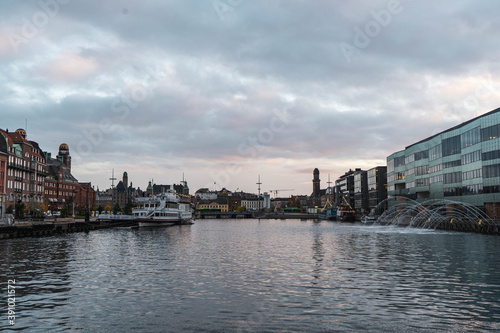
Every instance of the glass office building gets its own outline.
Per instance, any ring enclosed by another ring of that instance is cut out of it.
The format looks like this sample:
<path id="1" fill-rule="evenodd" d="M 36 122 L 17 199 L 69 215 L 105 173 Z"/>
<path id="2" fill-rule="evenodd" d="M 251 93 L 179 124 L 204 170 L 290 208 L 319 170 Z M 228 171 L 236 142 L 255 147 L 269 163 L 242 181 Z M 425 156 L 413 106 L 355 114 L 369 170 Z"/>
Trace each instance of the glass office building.
<path id="1" fill-rule="evenodd" d="M 496 210 L 495 202 L 500 199 L 500 108 L 499 108 L 409 146 L 404 150 L 394 153 L 387 158 L 387 169 L 388 197 L 404 196 L 422 202 L 432 199 L 447 199 L 484 207 L 488 210 Z"/>

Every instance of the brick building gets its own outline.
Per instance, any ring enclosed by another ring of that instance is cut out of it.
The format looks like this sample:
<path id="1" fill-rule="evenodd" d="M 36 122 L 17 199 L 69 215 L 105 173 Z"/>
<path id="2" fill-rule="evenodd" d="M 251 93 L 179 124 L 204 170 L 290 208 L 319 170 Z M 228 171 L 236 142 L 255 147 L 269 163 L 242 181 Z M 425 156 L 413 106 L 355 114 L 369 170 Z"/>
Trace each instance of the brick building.
<path id="1" fill-rule="evenodd" d="M 44 191 L 46 172 L 46 159 L 44 154 L 37 143 L 26 139 L 26 130 L 19 129 L 14 132 L 0 130 L 0 151 L 6 164 L 3 170 L 3 183 L 5 198 L 5 205 L 13 209 L 16 202 L 20 201 L 25 204 L 28 210 L 35 209 L 44 202 Z"/>
<path id="2" fill-rule="evenodd" d="M 59 147 L 59 151 L 56 159 L 52 159 L 50 153 L 46 153 L 47 157 L 47 172 L 45 192 L 45 201 L 51 211 L 59 211 L 69 201 L 76 200 L 77 193 L 80 189 L 80 186 L 77 180 L 71 173 L 71 158 L 68 145 L 63 143 Z"/>

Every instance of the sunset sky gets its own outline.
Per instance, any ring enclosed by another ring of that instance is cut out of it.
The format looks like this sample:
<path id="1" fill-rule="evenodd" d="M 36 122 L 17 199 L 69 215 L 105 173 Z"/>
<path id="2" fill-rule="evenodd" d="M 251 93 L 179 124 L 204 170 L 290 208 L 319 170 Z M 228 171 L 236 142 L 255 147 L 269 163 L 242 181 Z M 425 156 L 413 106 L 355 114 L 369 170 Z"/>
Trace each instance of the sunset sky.
<path id="1" fill-rule="evenodd" d="M 73 173 L 79 181 L 90 181 L 101 189 L 109 187 L 112 168 L 118 178 L 126 170 L 134 186 L 144 189 L 150 179 L 159 184 L 179 183 L 184 174 L 192 193 L 201 187 L 213 187 L 256 192 L 258 175 L 262 182 L 262 190 L 295 189 L 282 195 L 312 193 L 312 169 L 319 168 L 324 189 L 329 175 L 332 181 L 351 168 L 368 168 L 386 164 L 386 157 L 410 144 L 500 106 L 500 19 L 500 7 L 495 1 L 413 1 L 239 0 L 117 1 L 48 0 L 34 1 L 0 0 L 0 128 L 13 130 L 27 126 L 28 139 L 37 141 L 42 149 L 56 155 L 60 143 L 68 143 L 73 159 Z"/>

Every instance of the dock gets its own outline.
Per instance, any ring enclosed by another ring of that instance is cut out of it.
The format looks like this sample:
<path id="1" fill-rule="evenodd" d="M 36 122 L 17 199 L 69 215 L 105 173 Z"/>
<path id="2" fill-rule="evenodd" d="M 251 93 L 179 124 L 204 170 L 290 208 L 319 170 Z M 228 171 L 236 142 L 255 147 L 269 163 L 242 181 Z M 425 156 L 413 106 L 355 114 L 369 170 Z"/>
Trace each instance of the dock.
<path id="1" fill-rule="evenodd" d="M 4 239 L 30 237 L 40 237 L 79 232 L 88 232 L 92 230 L 120 227 L 130 227 L 138 224 L 134 221 L 126 220 L 100 221 L 73 221 L 73 219 L 62 219 L 59 221 L 49 221 L 37 220 L 16 222 L 15 224 L 11 225 L 0 226 L 0 239 Z"/>

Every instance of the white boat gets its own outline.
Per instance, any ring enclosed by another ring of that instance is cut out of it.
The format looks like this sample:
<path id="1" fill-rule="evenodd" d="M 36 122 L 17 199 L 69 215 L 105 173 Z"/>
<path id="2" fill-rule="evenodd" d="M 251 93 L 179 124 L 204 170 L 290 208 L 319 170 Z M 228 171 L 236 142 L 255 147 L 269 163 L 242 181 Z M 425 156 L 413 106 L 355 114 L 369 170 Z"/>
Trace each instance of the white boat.
<path id="1" fill-rule="evenodd" d="M 172 190 L 167 190 L 169 191 L 153 197 L 136 198 L 137 208 L 133 209 L 132 213 L 133 217 L 138 223 L 139 227 L 165 226 L 177 224 L 188 224 L 192 219 L 192 210 L 189 202 L 182 202 L 177 194 Z"/>
<path id="2" fill-rule="evenodd" d="M 361 222 L 365 224 L 372 224 L 377 222 L 378 218 L 374 216 L 368 215 L 361 217 Z"/>

